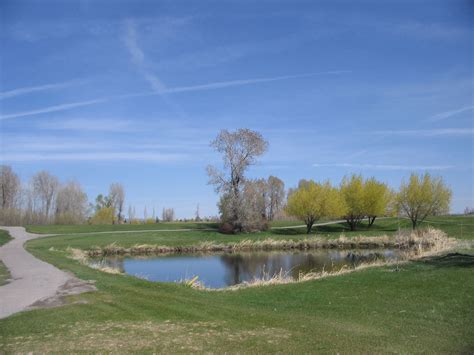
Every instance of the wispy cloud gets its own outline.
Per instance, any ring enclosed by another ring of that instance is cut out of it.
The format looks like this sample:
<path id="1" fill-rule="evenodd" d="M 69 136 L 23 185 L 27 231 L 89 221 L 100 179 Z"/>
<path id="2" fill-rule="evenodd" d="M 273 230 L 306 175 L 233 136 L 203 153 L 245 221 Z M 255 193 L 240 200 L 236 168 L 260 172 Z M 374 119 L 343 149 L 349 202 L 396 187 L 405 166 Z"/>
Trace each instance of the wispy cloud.
<path id="1" fill-rule="evenodd" d="M 2 92 L 0 92 L 0 100 L 31 93 L 59 89 L 69 87 L 75 84 L 81 83 L 78 81 L 69 81 L 65 82 L 59 83 L 54 83 L 36 86 L 24 87 Z"/>
<path id="2" fill-rule="evenodd" d="M 3 120 L 16 118 L 35 115 L 46 113 L 48 113 L 68 110 L 79 107 L 87 106 L 107 101 L 107 98 L 102 98 L 98 99 L 91 100 L 78 102 L 62 104 L 58 105 L 50 106 L 34 110 L 24 111 L 8 114 L 0 115 L 0 120 Z"/>
<path id="3" fill-rule="evenodd" d="M 137 161 L 160 162 L 174 162 L 183 160 L 187 158 L 187 155 L 183 154 L 164 153 L 144 152 L 119 152 L 101 152 L 79 153 L 23 153 L 1 154 L 1 160 L 8 162 L 46 161 L 120 161 Z"/>
<path id="4" fill-rule="evenodd" d="M 142 74 L 146 81 L 148 81 L 154 91 L 161 92 L 165 90 L 166 88 L 165 84 L 154 74 L 147 68 L 146 60 L 144 52 L 138 44 L 136 26 L 132 20 L 127 20 L 125 23 L 125 34 L 123 37 L 123 41 L 125 45 L 131 56 L 132 61 L 137 67 Z"/>
<path id="5" fill-rule="evenodd" d="M 195 91 L 208 90 L 238 86 L 260 83 L 278 81 L 291 79 L 302 78 L 320 75 L 341 74 L 350 72 L 351 71 L 340 70 L 338 71 L 330 71 L 314 73 L 310 73 L 297 75 L 292 75 L 272 77 L 235 80 L 229 81 L 216 82 L 205 84 L 172 88 L 165 90 L 165 93 L 178 93 L 190 91 Z"/>
<path id="6" fill-rule="evenodd" d="M 213 82 L 199 85 L 185 86 L 170 88 L 165 88 L 159 79 L 152 76 L 150 82 L 156 79 L 154 87 L 154 91 L 133 93 L 126 94 L 95 99 L 86 101 L 56 105 L 38 109 L 7 114 L 0 115 L 0 120 L 4 120 L 53 112 L 69 110 L 74 108 L 91 105 L 108 101 L 120 99 L 147 96 L 169 94 L 174 94 L 197 91 L 223 89 L 233 87 L 256 84 L 268 82 L 272 82 L 323 75 L 338 75 L 352 72 L 347 70 L 330 71 L 292 75 L 258 78 L 243 79 L 227 81 Z"/>
<path id="7" fill-rule="evenodd" d="M 424 170 L 422 171 L 431 170 L 446 170 L 455 167 L 451 165 L 433 165 L 421 166 L 413 165 L 415 166 L 407 165 L 396 165 L 374 164 L 364 164 L 342 163 L 335 163 L 333 164 L 313 164 L 313 167 L 327 167 L 344 168 L 348 168 L 368 170 L 398 170 L 407 171 Z"/>
<path id="8" fill-rule="evenodd" d="M 130 120 L 112 119 L 96 119 L 88 118 L 86 119 L 80 119 L 60 120 L 44 122 L 39 125 L 39 128 L 50 130 L 62 130 L 85 131 L 96 131 L 119 132 L 127 132 L 140 130 L 134 122 Z"/>
<path id="9" fill-rule="evenodd" d="M 406 136 L 423 136 L 427 137 L 444 136 L 467 136 L 474 135 L 474 128 L 443 128 L 444 129 L 408 130 L 386 130 L 371 132 L 371 134 L 383 135 Z"/>
<path id="10" fill-rule="evenodd" d="M 474 105 L 470 106 L 468 106 L 448 111 L 443 112 L 436 114 L 431 117 L 430 117 L 429 121 L 433 122 L 438 121 L 440 121 L 459 114 L 465 112 L 470 111 L 474 109 Z"/>

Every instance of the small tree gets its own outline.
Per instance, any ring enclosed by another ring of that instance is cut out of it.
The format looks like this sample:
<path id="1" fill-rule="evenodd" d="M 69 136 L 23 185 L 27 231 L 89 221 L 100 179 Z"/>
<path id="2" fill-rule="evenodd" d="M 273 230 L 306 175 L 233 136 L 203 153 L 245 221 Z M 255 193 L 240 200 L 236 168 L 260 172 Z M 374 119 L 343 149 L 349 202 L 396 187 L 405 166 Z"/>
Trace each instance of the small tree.
<path id="1" fill-rule="evenodd" d="M 279 178 L 274 176 L 270 176 L 267 181 L 268 189 L 269 201 L 268 216 L 268 220 L 273 220 L 275 216 L 281 209 L 283 205 L 285 196 L 284 182 Z"/>
<path id="2" fill-rule="evenodd" d="M 365 214 L 368 219 L 368 224 L 369 228 L 373 225 L 377 216 L 381 216 L 386 215 L 389 211 L 389 207 L 393 199 L 393 193 L 386 184 L 379 182 L 374 178 L 372 178 L 365 181 L 364 186 L 364 192 L 363 196 L 364 202 L 364 210 Z"/>
<path id="3" fill-rule="evenodd" d="M 95 212 L 95 214 L 91 217 L 90 222 L 92 224 L 114 224 L 116 220 L 115 208 L 111 207 L 103 207 Z"/>
<path id="4" fill-rule="evenodd" d="M 408 183 L 402 182 L 399 193 L 396 198 L 396 205 L 399 213 L 411 219 L 413 230 L 428 216 L 442 214 L 448 212 L 452 193 L 450 189 L 446 186 L 441 177 L 432 178 L 429 173 L 423 175 L 411 174 L 410 178 Z"/>
<path id="5" fill-rule="evenodd" d="M 365 207 L 366 209 L 365 198 L 365 188 L 363 179 L 361 175 L 352 175 L 350 179 L 346 177 L 344 177 L 341 184 L 340 191 L 344 200 L 346 213 L 344 217 L 349 225 L 351 231 L 355 230 L 358 225 L 365 216 L 366 214 Z"/>
<path id="6" fill-rule="evenodd" d="M 288 198 L 287 205 L 285 209 L 288 214 L 304 221 L 306 225 L 308 235 L 311 231 L 312 227 L 315 222 L 324 217 L 339 217 L 345 213 L 343 200 L 339 191 L 335 188 L 331 186 L 329 182 L 322 184 L 316 183 L 313 181 L 308 181 L 297 189 L 292 191 Z"/>

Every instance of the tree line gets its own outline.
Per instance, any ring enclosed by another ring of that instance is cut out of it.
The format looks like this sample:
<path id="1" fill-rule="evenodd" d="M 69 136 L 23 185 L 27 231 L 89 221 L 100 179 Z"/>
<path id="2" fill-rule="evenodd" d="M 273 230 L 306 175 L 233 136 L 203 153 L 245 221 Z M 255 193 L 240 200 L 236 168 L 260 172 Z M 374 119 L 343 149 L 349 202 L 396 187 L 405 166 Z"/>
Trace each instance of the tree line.
<path id="1" fill-rule="evenodd" d="M 128 210 L 128 218 L 125 214 L 125 189 L 121 183 L 112 183 L 109 188 L 108 194 L 99 194 L 95 199 L 94 203 L 89 203 L 87 195 L 78 181 L 61 182 L 57 177 L 46 171 L 41 171 L 33 175 L 26 184 L 22 184 L 19 177 L 10 166 L 0 165 L 0 224 L 7 225 L 50 224 L 79 224 L 88 223 L 92 224 L 151 223 L 158 223 L 160 219 L 155 214 L 154 208 L 150 218 L 145 207 L 143 219 L 136 218 L 135 207 L 130 206 Z M 168 222 L 175 220 L 175 213 L 173 208 L 163 208 L 161 220 Z"/>
<path id="2" fill-rule="evenodd" d="M 414 230 L 427 216 L 448 213 L 452 193 L 440 177 L 432 177 L 427 173 L 419 175 L 412 173 L 407 183 L 403 181 L 398 192 L 393 191 L 384 183 L 372 178 L 365 179 L 360 175 L 345 176 L 338 186 L 334 186 L 329 182 L 316 182 L 312 180 L 301 180 L 296 188 L 289 189 L 286 199 L 283 181 L 272 176 L 267 179 L 247 179 L 246 172 L 268 148 L 268 144 L 260 133 L 247 129 L 240 129 L 234 132 L 222 130 L 211 145 L 223 158 L 223 170 L 212 166 L 207 167 L 210 183 L 220 195 L 219 209 L 222 223 L 221 229 L 225 232 L 235 232 L 264 230 L 277 213 L 285 213 L 290 216 L 305 222 L 308 234 L 316 222 L 322 219 L 344 219 L 352 230 L 356 230 L 364 218 L 368 220 L 368 227 L 372 226 L 377 217 L 398 215 L 410 218 Z"/>

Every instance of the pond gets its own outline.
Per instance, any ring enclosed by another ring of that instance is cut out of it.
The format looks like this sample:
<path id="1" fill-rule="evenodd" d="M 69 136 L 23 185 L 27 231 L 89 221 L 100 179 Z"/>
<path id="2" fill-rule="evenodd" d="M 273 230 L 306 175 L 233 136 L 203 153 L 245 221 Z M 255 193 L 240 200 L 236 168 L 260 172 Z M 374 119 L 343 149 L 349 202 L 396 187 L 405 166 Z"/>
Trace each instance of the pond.
<path id="1" fill-rule="evenodd" d="M 399 256 L 398 250 L 385 249 L 369 250 L 342 250 L 327 249 L 323 250 L 299 251 L 280 251 L 264 252 L 260 251 L 248 252 L 222 253 L 202 254 L 198 253 L 190 254 L 170 254 L 150 257 L 136 256 L 119 257 L 119 256 L 92 259 L 90 264 L 117 269 L 124 273 L 152 281 L 169 282 L 181 282 L 198 276 L 198 281 L 208 288 L 221 288 L 251 281 L 257 279 L 268 279 L 275 275 L 280 274 L 296 278 L 302 273 L 325 271 L 336 271 L 344 267 L 353 267 L 362 262 L 372 262 L 378 260 L 396 260 Z"/>

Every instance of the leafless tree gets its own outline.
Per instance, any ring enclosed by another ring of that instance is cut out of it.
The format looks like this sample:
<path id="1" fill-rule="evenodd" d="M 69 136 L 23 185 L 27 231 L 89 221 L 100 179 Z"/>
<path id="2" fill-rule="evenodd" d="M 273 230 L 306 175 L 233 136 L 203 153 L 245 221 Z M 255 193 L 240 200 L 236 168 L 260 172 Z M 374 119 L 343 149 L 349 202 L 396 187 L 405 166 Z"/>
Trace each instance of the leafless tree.
<path id="1" fill-rule="evenodd" d="M 87 212 L 87 196 L 78 182 L 72 181 L 61 186 L 58 190 L 56 201 L 56 223 L 65 224 L 74 224 L 83 223 L 85 220 Z"/>
<path id="2" fill-rule="evenodd" d="M 123 214 L 125 198 L 125 192 L 122 184 L 118 183 L 114 183 L 110 185 L 109 191 L 109 195 L 108 197 L 112 207 L 114 207 L 116 211 L 117 215 L 117 219 L 119 223 L 121 223 L 123 219 Z"/>
<path id="3" fill-rule="evenodd" d="M 275 215 L 281 210 L 284 202 L 285 196 L 284 182 L 280 179 L 274 176 L 270 176 L 267 181 L 267 185 L 268 189 L 269 199 L 268 218 L 270 221 L 274 219 Z"/>
<path id="4" fill-rule="evenodd" d="M 7 209 L 14 208 L 21 188 L 20 180 L 16 173 L 14 173 L 11 167 L 4 165 L 0 165 L 0 200 L 2 209 Z"/>
<path id="5" fill-rule="evenodd" d="M 196 222 L 200 222 L 202 220 L 200 216 L 200 207 L 198 203 L 197 205 L 195 215 L 195 220 Z"/>
<path id="6" fill-rule="evenodd" d="M 162 220 L 165 222 L 170 222 L 174 220 L 175 220 L 175 213 L 173 208 L 163 208 L 162 213 Z"/>
<path id="7" fill-rule="evenodd" d="M 40 171 L 32 177 L 33 192 L 41 204 L 43 217 L 47 221 L 50 215 L 50 212 L 52 208 L 58 188 L 59 182 L 57 178 L 46 171 Z"/>
<path id="8" fill-rule="evenodd" d="M 221 193 L 221 201 L 225 200 L 225 215 L 227 219 L 223 222 L 228 222 L 238 231 L 242 231 L 242 223 L 241 218 L 243 214 L 242 207 L 243 207 L 242 194 L 243 185 L 245 181 L 245 173 L 248 167 L 256 163 L 256 159 L 267 150 L 268 144 L 263 138 L 260 133 L 247 129 L 240 129 L 234 132 L 230 132 L 226 130 L 222 130 L 214 141 L 210 144 L 217 152 L 222 154 L 224 166 L 224 170 L 219 170 L 211 165 L 206 168 L 210 179 L 209 183 L 214 185 L 216 192 Z"/>

